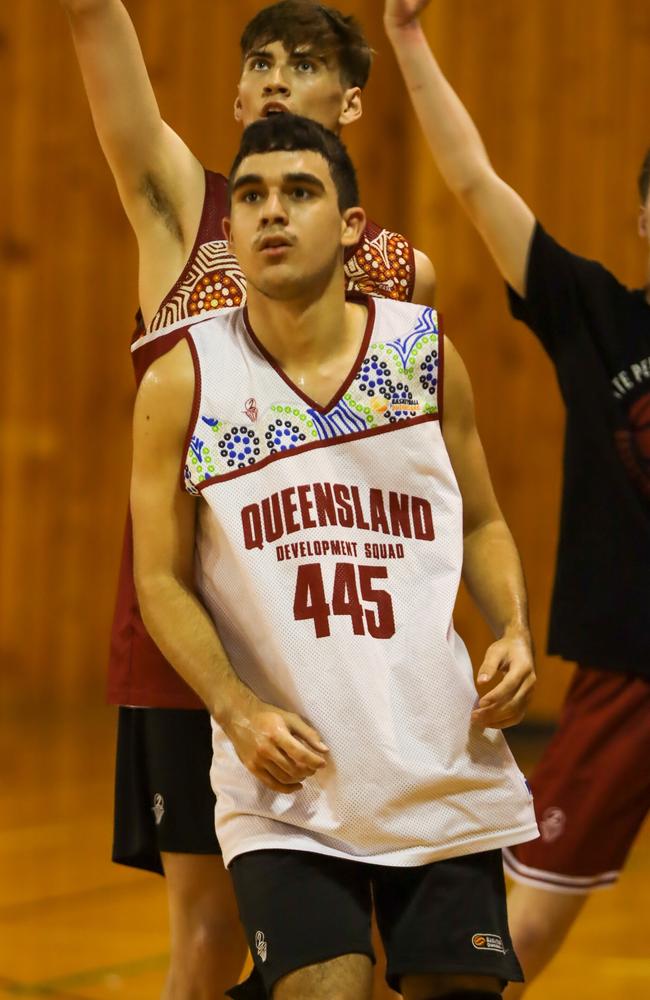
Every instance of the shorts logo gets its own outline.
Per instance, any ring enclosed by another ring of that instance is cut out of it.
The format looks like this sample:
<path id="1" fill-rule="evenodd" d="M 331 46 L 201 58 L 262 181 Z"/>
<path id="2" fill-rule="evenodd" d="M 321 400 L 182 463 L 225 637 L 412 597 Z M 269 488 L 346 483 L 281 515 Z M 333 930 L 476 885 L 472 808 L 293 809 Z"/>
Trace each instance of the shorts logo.
<path id="1" fill-rule="evenodd" d="M 497 952 L 503 955 L 507 954 L 504 946 L 502 938 L 497 935 L 484 933 L 472 935 L 472 944 L 475 949 Z"/>
<path id="2" fill-rule="evenodd" d="M 160 825 L 164 815 L 165 811 L 164 801 L 163 796 L 159 793 L 155 793 L 152 808 L 154 815 L 156 825 Z"/>
<path id="3" fill-rule="evenodd" d="M 539 823 L 542 840 L 548 843 L 555 841 L 563 834 L 566 826 L 566 814 L 558 807 L 550 807 L 545 810 Z"/>
<path id="4" fill-rule="evenodd" d="M 262 962 L 266 962 L 268 953 L 267 942 L 264 933 L 258 930 L 255 935 L 255 948 L 258 955 L 261 958 Z"/>

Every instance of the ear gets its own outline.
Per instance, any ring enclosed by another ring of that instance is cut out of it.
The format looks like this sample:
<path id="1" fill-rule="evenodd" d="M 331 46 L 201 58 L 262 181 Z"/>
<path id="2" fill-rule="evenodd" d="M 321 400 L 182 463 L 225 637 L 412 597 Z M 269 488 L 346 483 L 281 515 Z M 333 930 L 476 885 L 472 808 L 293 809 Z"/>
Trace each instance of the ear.
<path id="1" fill-rule="evenodd" d="M 642 205 L 639 210 L 638 223 L 638 233 L 641 238 L 646 239 L 650 236 L 650 221 L 648 218 L 648 214 L 649 210 L 647 205 Z"/>
<path id="2" fill-rule="evenodd" d="M 346 90 L 344 94 L 341 111 L 338 122 L 341 127 L 348 125 L 360 119 L 363 113 L 361 88 L 357 87 L 353 87 Z"/>
<path id="3" fill-rule="evenodd" d="M 359 242 L 366 226 L 367 221 L 365 211 L 360 207 L 353 207 L 348 209 L 343 213 L 342 218 L 341 245 L 345 247 L 354 246 Z"/>
<path id="4" fill-rule="evenodd" d="M 242 120 L 242 105 L 240 96 L 238 94 L 235 100 L 234 105 L 234 117 L 236 121 L 241 122 Z"/>
<path id="5" fill-rule="evenodd" d="M 222 221 L 222 227 L 225 238 L 228 243 L 230 249 L 234 249 L 234 243 L 232 237 L 232 227 L 230 218 L 224 218 Z"/>

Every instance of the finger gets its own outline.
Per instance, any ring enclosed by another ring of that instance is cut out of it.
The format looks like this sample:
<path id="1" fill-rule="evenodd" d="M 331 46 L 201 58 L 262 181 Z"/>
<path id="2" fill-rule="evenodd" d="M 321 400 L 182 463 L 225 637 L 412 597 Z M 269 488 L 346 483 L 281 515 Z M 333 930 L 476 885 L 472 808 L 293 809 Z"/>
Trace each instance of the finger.
<path id="1" fill-rule="evenodd" d="M 293 781 L 302 781 L 304 778 L 312 776 L 316 773 L 316 768 L 297 764 L 289 759 L 285 753 L 278 747 L 270 743 L 268 751 L 265 755 L 268 759 L 262 763 L 262 767 L 271 762 L 285 777 Z"/>
<path id="2" fill-rule="evenodd" d="M 319 753 L 326 753 L 329 749 L 326 744 L 322 741 L 317 731 L 310 726 L 298 715 L 292 714 L 287 721 L 290 731 L 297 736 L 309 747 L 313 750 Z"/>
<path id="3" fill-rule="evenodd" d="M 484 709 L 502 707 L 515 696 L 523 683 L 523 679 L 508 673 L 486 694 L 481 697 L 479 701 L 479 708 Z"/>
<path id="4" fill-rule="evenodd" d="M 502 717 L 497 717 L 491 718 L 487 717 L 476 720 L 472 719 L 473 724 L 480 729 L 505 729 L 519 724 L 522 720 L 524 716 L 524 712 L 518 712 L 514 714 L 507 714 Z"/>
<path id="5" fill-rule="evenodd" d="M 321 754 L 317 754 L 300 740 L 291 734 L 288 729 L 279 729 L 274 735 L 274 742 L 287 756 L 292 762 L 301 766 L 315 769 L 319 769 L 326 765 L 326 760 Z"/>
<path id="6" fill-rule="evenodd" d="M 492 645 L 487 650 L 483 661 L 479 669 L 476 681 L 477 685 L 485 685 L 492 682 L 500 669 L 503 661 L 503 650 L 497 645 Z"/>
<path id="7" fill-rule="evenodd" d="M 261 768 L 255 768 L 250 771 L 260 782 L 273 791 L 285 794 L 292 793 L 300 790 L 303 786 L 299 783 L 287 784 L 279 781 L 265 769 Z"/>
<path id="8" fill-rule="evenodd" d="M 262 765 L 260 765 L 260 770 L 264 771 L 269 774 L 284 787 L 302 783 L 302 776 L 297 774 L 289 774 L 272 761 L 267 761 Z"/>
<path id="9" fill-rule="evenodd" d="M 516 696 L 519 691 L 531 691 L 535 683 L 535 677 L 531 662 L 527 660 L 513 660 L 505 665 L 505 671 L 500 679 L 491 690 L 481 697 L 479 704 L 481 708 L 499 705 Z"/>
<path id="10" fill-rule="evenodd" d="M 529 681 L 511 698 L 500 704 L 488 706 L 481 706 L 475 709 L 472 714 L 472 721 L 483 724 L 488 720 L 492 722 L 496 720 L 500 722 L 505 718 L 517 715 L 521 719 L 524 715 L 533 690 L 533 683 Z"/>

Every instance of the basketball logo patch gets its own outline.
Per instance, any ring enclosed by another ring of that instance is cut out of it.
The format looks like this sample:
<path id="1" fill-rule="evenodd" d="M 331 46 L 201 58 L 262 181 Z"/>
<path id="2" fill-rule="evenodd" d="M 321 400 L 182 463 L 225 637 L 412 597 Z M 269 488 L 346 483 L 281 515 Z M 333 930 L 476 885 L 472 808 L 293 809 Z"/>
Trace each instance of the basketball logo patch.
<path id="1" fill-rule="evenodd" d="M 478 933 L 473 935 L 472 940 L 472 944 L 475 949 L 480 950 L 493 951 L 505 955 L 506 953 L 502 938 L 498 935 L 485 933 Z"/>

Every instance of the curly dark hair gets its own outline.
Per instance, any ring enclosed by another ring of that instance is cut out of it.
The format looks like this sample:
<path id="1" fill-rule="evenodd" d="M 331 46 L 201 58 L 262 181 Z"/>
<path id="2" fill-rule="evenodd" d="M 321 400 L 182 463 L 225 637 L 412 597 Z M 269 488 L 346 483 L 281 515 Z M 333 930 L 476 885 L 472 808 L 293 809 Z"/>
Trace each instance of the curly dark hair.
<path id="1" fill-rule="evenodd" d="M 363 88 L 367 83 L 372 63 L 373 53 L 356 18 L 313 0 L 282 0 L 264 8 L 246 25 L 240 40 L 241 53 L 243 61 L 254 50 L 275 41 L 280 41 L 287 51 L 291 52 L 304 46 L 327 61 L 333 60 L 337 63 L 342 80 L 347 85 Z"/>

